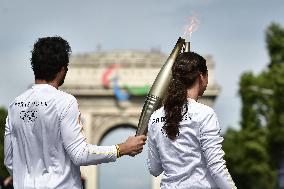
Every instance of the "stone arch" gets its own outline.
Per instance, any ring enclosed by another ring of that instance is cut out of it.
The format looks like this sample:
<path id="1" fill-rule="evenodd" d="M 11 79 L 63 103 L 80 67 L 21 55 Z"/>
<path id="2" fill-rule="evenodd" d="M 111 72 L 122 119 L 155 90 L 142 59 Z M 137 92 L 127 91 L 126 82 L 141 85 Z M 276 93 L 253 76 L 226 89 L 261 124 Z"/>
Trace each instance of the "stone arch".
<path id="1" fill-rule="evenodd" d="M 148 51 L 120 51 L 96 52 L 78 55 L 73 55 L 70 60 L 69 71 L 66 77 L 65 82 L 61 89 L 73 95 L 77 98 L 84 121 L 84 127 L 86 136 L 89 142 L 93 144 L 100 144 L 103 138 L 107 133 L 121 125 L 129 125 L 136 129 L 145 99 L 146 94 L 137 93 L 133 93 L 133 96 L 123 103 L 115 98 L 115 94 L 113 90 L 113 86 L 105 87 L 102 81 L 104 74 L 108 70 L 111 63 L 120 65 L 120 69 L 117 73 L 120 79 L 118 83 L 120 87 L 126 86 L 138 87 L 151 86 L 163 64 L 168 56 L 160 52 Z M 213 105 L 215 98 L 219 93 L 219 86 L 215 82 L 213 61 L 211 56 L 207 56 L 206 59 L 208 64 L 209 78 L 209 85 L 201 100 L 208 105 Z M 81 167 L 82 174 L 86 179 L 86 189 L 97 189 L 97 173 L 96 166 Z M 159 179 L 153 179 L 152 189 L 159 188 Z"/>
<path id="2" fill-rule="evenodd" d="M 124 122 L 120 123 L 111 127 L 107 127 L 110 129 L 104 131 L 104 132 L 101 136 L 101 137 L 98 141 L 98 145 L 101 145 L 101 143 L 105 136 L 106 136 L 111 132 L 117 129 L 122 128 L 129 128 L 136 129 L 137 127 L 132 124 L 128 123 L 122 123 Z M 122 140 L 121 142 L 123 142 Z"/>
<path id="3" fill-rule="evenodd" d="M 136 129 L 137 127 L 137 118 L 128 117 L 126 120 L 124 117 L 118 115 L 116 116 L 115 116 L 107 118 L 102 118 L 102 116 L 100 116 L 100 118 L 97 116 L 93 119 L 101 119 L 101 121 L 96 122 L 98 123 L 93 123 L 93 135 L 94 133 L 93 139 L 93 143 L 97 144 L 99 145 L 104 137 L 111 131 L 117 129 L 115 128 L 124 127 L 130 127 Z M 133 134 L 135 134 L 134 132 Z"/>

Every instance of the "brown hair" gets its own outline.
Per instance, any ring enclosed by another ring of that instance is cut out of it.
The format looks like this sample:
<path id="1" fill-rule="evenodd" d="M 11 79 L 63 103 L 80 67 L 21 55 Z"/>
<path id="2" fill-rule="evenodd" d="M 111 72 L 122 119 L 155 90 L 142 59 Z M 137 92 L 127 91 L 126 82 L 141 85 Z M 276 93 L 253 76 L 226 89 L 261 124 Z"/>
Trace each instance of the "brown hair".
<path id="1" fill-rule="evenodd" d="M 172 70 L 172 74 L 173 78 L 169 86 L 168 92 L 164 102 L 165 118 L 165 123 L 164 128 L 168 137 L 173 140 L 176 138 L 179 133 L 179 123 L 182 119 L 182 117 L 186 114 L 188 110 L 187 103 L 187 89 L 191 87 L 194 83 L 200 73 L 203 74 L 207 74 L 206 60 L 201 56 L 196 53 L 192 52 L 186 52 L 179 55 L 173 65 Z"/>

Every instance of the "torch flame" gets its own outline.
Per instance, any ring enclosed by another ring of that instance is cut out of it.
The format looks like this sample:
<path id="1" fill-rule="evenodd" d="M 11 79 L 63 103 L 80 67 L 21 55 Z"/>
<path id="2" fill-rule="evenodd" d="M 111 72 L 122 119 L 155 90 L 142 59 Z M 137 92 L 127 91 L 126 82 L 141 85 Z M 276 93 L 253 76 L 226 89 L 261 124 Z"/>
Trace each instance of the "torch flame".
<path id="1" fill-rule="evenodd" d="M 191 34 L 196 30 L 199 24 L 199 20 L 198 20 L 196 15 L 194 13 L 194 15 L 189 17 L 190 24 L 186 25 L 184 35 L 183 33 L 183 38 L 188 38 L 189 36 L 189 40 L 191 38 Z"/>

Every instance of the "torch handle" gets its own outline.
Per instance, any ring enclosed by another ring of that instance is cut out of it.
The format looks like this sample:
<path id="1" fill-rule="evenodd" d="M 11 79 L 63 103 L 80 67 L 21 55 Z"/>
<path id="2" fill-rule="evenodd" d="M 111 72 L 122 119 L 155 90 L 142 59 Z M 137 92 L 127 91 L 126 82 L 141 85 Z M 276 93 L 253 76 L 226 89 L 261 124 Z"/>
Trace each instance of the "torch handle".
<path id="1" fill-rule="evenodd" d="M 142 111 L 142 115 L 141 115 L 139 120 L 138 127 L 136 134 L 136 136 L 139 135 L 145 135 L 147 132 L 148 127 L 148 123 L 153 112 L 159 108 L 162 104 L 162 99 L 156 96 L 149 94 L 148 94 L 145 101 Z"/>

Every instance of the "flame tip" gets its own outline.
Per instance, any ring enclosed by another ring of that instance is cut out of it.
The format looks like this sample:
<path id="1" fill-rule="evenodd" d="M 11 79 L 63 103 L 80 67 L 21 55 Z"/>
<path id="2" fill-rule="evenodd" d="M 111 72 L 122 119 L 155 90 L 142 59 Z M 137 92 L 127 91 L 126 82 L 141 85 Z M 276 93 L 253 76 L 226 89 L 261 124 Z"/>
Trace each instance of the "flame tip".
<path id="1" fill-rule="evenodd" d="M 190 23 L 185 26 L 185 30 L 183 35 L 185 39 L 186 38 L 189 36 L 189 40 L 190 39 L 193 32 L 196 31 L 198 26 L 200 22 L 197 18 L 197 17 L 196 13 L 193 13 L 192 16 L 189 17 Z"/>

